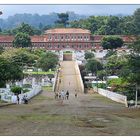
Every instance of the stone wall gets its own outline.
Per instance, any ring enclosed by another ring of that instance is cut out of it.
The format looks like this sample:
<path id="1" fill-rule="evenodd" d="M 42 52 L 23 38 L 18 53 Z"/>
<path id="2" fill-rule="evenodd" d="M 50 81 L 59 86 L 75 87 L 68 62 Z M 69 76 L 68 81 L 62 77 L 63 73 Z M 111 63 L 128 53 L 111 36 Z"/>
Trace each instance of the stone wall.
<path id="1" fill-rule="evenodd" d="M 126 107 L 128 107 L 127 100 L 127 96 L 122 95 L 114 92 L 99 88 L 97 89 L 98 88 L 94 88 L 94 92 L 95 91 L 104 96 L 114 101 L 125 104 Z"/>

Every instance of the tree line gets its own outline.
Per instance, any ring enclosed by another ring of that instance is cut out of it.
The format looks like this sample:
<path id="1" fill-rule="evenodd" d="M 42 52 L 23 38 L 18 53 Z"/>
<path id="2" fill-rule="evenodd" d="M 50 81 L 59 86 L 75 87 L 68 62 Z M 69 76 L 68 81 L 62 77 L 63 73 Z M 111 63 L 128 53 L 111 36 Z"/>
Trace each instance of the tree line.
<path id="1" fill-rule="evenodd" d="M 48 71 L 50 69 L 55 70 L 56 67 L 58 63 L 58 56 L 55 54 L 51 52 L 47 52 L 47 51 L 42 49 L 38 50 L 31 50 L 27 48 L 15 48 L 7 50 L 2 50 L 0 56 L 0 87 L 5 87 L 6 83 L 11 82 L 9 83 L 13 83 L 17 80 L 22 80 L 24 77 L 23 69 L 24 70 L 28 68 L 33 68 L 34 71 L 39 71 L 36 69 L 41 68 L 43 72 L 44 71 Z"/>
<path id="2" fill-rule="evenodd" d="M 0 27 L 3 31 L 6 30 L 13 29 L 18 26 L 22 23 L 23 23 L 23 22 L 32 26 L 37 29 L 41 30 L 46 27 L 51 25 L 52 26 L 54 25 L 56 20 L 58 20 L 58 13 L 53 12 L 53 13 L 43 15 L 35 14 L 26 14 L 28 13 L 20 14 L 16 14 L 12 16 L 10 16 L 6 19 L 4 19 L 0 18 Z M 73 12 L 66 12 L 69 16 L 69 21 L 79 20 L 80 19 L 84 19 L 88 17 L 89 16 L 84 15 L 80 15 Z"/>
<path id="3" fill-rule="evenodd" d="M 134 12 L 132 16 L 90 16 L 90 17 L 86 19 L 82 19 L 78 21 L 76 21 L 76 20 L 70 23 L 71 28 L 72 27 L 79 28 L 89 29 L 90 30 L 92 34 L 105 35 L 129 35 L 140 34 L 140 15 L 140 8 Z"/>
<path id="4" fill-rule="evenodd" d="M 3 34 L 15 34 L 15 27 L 16 27 L 22 24 L 23 22 L 30 25 L 31 26 L 33 31 L 32 34 L 33 35 L 37 34 L 38 35 L 42 34 L 45 30 L 52 28 L 62 27 L 66 27 L 71 28 L 69 27 L 77 28 L 81 28 L 90 30 L 92 34 L 99 35 L 127 35 L 140 34 L 140 23 L 139 25 L 140 17 L 140 8 L 139 8 L 132 14 L 134 15 L 124 16 L 111 16 L 113 15 L 107 16 L 91 16 L 89 17 L 75 14 L 74 12 L 60 13 L 54 13 L 49 17 L 42 16 L 41 18 L 41 20 L 39 15 L 34 15 L 34 18 L 31 18 L 32 15 L 30 14 L 22 14 L 24 15 L 19 14 L 15 15 L 14 18 L 10 17 L 9 20 L 7 18 L 7 23 L 9 24 L 13 24 L 15 25 L 11 27 L 13 28 L 9 29 L 2 26 L 6 25 L 2 19 L 0 19 L 0 33 Z M 52 22 L 46 21 L 50 19 L 50 18 L 54 21 Z M 30 20 L 35 19 L 31 22 L 28 22 L 29 18 Z M 19 24 L 14 23 L 16 22 L 18 23 Z M 19 21 L 17 22 L 17 20 L 18 19 Z M 17 18 L 16 20 L 16 17 L 19 17 Z M 24 17 L 23 19 L 21 18 Z"/>

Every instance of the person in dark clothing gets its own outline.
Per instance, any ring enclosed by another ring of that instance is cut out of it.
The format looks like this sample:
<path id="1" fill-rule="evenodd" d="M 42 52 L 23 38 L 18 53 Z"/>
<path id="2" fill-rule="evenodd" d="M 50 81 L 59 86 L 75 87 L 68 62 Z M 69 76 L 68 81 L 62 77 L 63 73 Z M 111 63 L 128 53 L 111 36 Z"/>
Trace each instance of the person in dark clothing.
<path id="1" fill-rule="evenodd" d="M 58 95 L 58 98 L 61 99 L 61 91 Z"/>
<path id="2" fill-rule="evenodd" d="M 56 91 L 55 95 L 55 99 L 58 99 L 58 93 Z"/>
<path id="3" fill-rule="evenodd" d="M 19 95 L 17 95 L 17 104 L 19 104 L 19 99 L 20 101 Z"/>
<path id="4" fill-rule="evenodd" d="M 69 92 L 67 90 L 66 94 L 66 98 L 68 101 L 69 97 Z"/>
<path id="5" fill-rule="evenodd" d="M 75 98 L 77 98 L 77 93 L 75 93 Z"/>
<path id="6" fill-rule="evenodd" d="M 28 104 L 28 101 L 27 96 L 24 95 L 23 99 L 24 103 L 24 104 Z"/>

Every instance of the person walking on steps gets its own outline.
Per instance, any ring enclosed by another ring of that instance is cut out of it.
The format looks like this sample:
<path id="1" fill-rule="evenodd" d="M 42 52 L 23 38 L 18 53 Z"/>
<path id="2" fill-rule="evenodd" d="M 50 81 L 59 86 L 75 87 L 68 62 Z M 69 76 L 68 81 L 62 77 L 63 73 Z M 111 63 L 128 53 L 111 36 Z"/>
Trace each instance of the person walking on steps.
<path id="1" fill-rule="evenodd" d="M 67 101 L 69 98 L 69 91 L 67 89 L 66 96 Z"/>
<path id="2" fill-rule="evenodd" d="M 23 99 L 24 104 L 28 104 L 28 99 L 26 94 L 25 96 L 24 94 Z"/>
<path id="3" fill-rule="evenodd" d="M 19 104 L 20 99 L 18 93 L 17 96 L 17 104 Z"/>
<path id="4" fill-rule="evenodd" d="M 77 91 L 75 89 L 75 98 L 77 98 Z"/>
<path id="5" fill-rule="evenodd" d="M 58 93 L 56 91 L 55 95 L 55 99 L 58 99 Z"/>

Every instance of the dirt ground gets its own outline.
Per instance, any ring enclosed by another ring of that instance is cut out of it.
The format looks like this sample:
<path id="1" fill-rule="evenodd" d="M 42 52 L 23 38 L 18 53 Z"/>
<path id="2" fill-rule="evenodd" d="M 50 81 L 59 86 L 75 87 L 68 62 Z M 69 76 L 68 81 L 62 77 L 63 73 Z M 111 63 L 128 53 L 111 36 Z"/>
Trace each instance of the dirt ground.
<path id="1" fill-rule="evenodd" d="M 21 135 L 23 136 L 27 135 L 32 136 L 41 135 L 50 136 L 48 135 L 55 136 L 63 136 L 67 135 L 68 136 L 74 135 L 83 136 L 81 135 L 89 136 L 102 135 L 100 136 L 111 135 L 140 135 L 140 109 L 135 109 L 125 108 L 123 104 L 116 103 L 98 94 L 79 94 L 76 99 L 71 92 L 69 100 L 64 100 L 62 105 L 60 100 L 54 100 L 54 93 L 43 91 L 41 94 L 35 97 L 27 105 L 21 104 L 23 105 L 13 105 L 0 108 L 0 135 L 15 136 Z"/>
<path id="2" fill-rule="evenodd" d="M 81 89 L 79 80 L 75 70 L 74 62 L 69 61 L 61 63 L 61 82 L 58 89 L 61 90 L 69 90 L 70 94 L 69 100 L 64 100 L 63 103 L 59 100 L 54 100 L 54 93 L 44 91 L 39 95 L 35 97 L 26 105 L 22 104 L 23 105 L 13 105 L 4 107 L 0 107 L 0 135 L 5 135 L 9 136 L 10 135 L 15 136 L 19 135 L 26 136 L 24 135 L 35 136 L 39 136 L 37 135 L 44 136 L 73 136 L 71 135 L 78 136 L 93 136 L 98 135 L 102 136 L 111 135 L 140 135 L 140 110 L 138 109 L 127 108 L 122 104 L 117 103 L 106 98 L 98 94 L 86 94 L 78 92 Z M 78 94 L 78 98 L 75 98 L 75 89 Z"/>

